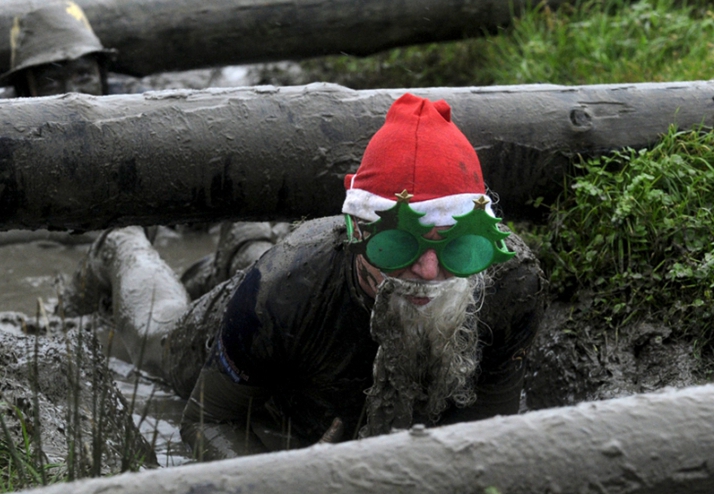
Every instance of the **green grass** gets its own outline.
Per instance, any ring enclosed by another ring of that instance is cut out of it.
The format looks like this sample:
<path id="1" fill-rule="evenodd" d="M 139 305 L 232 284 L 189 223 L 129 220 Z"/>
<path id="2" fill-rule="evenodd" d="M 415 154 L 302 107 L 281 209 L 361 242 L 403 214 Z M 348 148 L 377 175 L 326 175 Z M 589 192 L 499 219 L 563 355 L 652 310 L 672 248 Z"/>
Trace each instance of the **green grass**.
<path id="1" fill-rule="evenodd" d="M 542 230 L 540 256 L 555 291 L 567 297 L 586 289 L 592 293 L 593 301 L 588 317 L 616 327 L 629 321 L 653 316 L 708 347 L 714 339 L 714 298 L 714 244 L 711 239 L 714 220 L 714 134 L 708 129 L 679 131 L 672 126 L 658 144 L 650 150 L 629 149 L 577 165 L 581 173 L 563 193 L 552 209 L 548 226 Z"/>
<path id="2" fill-rule="evenodd" d="M 647 0 L 632 3 L 621 0 L 592 0 L 579 2 L 575 7 L 567 5 L 557 11 L 539 5 L 529 10 L 509 27 L 496 35 L 448 43 L 437 43 L 395 49 L 369 57 L 336 56 L 313 59 L 301 63 L 309 81 L 331 81 L 356 89 L 387 87 L 422 87 L 544 83 L 573 85 L 586 84 L 709 79 L 713 76 L 711 68 L 714 61 L 714 15 L 705 1 Z"/>
<path id="3" fill-rule="evenodd" d="M 705 8 L 705 2 L 687 4 L 673 0 L 645 0 L 626 6 L 618 0 L 601 1 L 592 0 L 583 2 L 576 8 L 566 7 L 557 12 L 541 7 L 531 11 L 518 20 L 506 36 L 490 39 L 487 73 L 499 84 L 542 83 L 573 84 L 586 84 L 709 79 L 712 75 L 711 67 L 714 60 L 714 14 Z"/>
<path id="4" fill-rule="evenodd" d="M 134 400 L 125 408 L 121 408 L 116 414 L 108 410 L 108 387 L 101 377 L 110 374 L 108 359 L 102 355 L 93 324 L 91 333 L 85 330 L 80 321 L 76 339 L 73 343 L 67 336 L 65 375 L 68 381 L 67 405 L 64 411 L 67 447 L 67 457 L 60 463 L 47 463 L 40 432 L 44 426 L 40 417 L 39 354 L 39 339 L 45 337 L 37 330 L 44 327 L 43 333 L 49 330 L 41 324 L 40 311 L 46 316 L 42 302 L 38 300 L 37 327 L 31 330 L 24 326 L 25 333 L 34 334 L 32 348 L 27 348 L 28 373 L 33 397 L 30 412 L 25 412 L 15 404 L 0 402 L 0 492 L 9 492 L 90 477 L 98 477 L 106 474 L 104 461 L 109 453 L 106 441 L 116 441 L 106 431 L 111 419 L 114 428 L 120 427 L 124 434 L 120 439 L 121 463 L 120 472 L 136 471 L 145 466 L 150 467 L 154 465 L 138 436 L 141 423 L 134 428 L 133 422 Z M 87 390 L 80 382 L 86 378 L 81 371 L 83 359 L 89 360 L 95 371 L 91 373 L 91 389 Z M 83 414 L 89 414 L 91 430 L 84 432 Z M 89 407 L 81 400 L 81 395 L 91 392 Z M 147 410 L 144 410 L 141 421 L 145 420 Z M 110 339 L 108 353 L 112 352 Z"/>
<path id="5" fill-rule="evenodd" d="M 36 487 L 59 481 L 63 477 L 64 465 L 58 464 L 44 463 L 41 458 L 42 453 L 36 451 L 33 447 L 33 434 L 30 430 L 32 422 L 28 421 L 20 409 L 15 406 L 11 406 L 6 403 L 0 403 L 0 424 L 3 428 L 0 432 L 0 492 L 11 492 L 19 489 Z M 16 415 L 21 427 L 21 439 L 18 445 L 8 430 L 3 413 L 6 411 L 10 411 Z"/>

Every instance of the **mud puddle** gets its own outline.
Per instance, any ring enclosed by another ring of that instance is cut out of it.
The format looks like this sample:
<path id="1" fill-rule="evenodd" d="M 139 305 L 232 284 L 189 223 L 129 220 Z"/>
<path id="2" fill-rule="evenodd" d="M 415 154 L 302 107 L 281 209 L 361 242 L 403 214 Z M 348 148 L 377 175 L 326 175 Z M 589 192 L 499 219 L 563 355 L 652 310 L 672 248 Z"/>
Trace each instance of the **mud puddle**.
<path id="1" fill-rule="evenodd" d="M 53 281 L 57 275 L 63 273 L 68 276 L 72 273 L 90 245 L 67 246 L 51 242 L 33 242 L 25 244 L 13 244 L 0 247 L 0 311 L 13 311 L 22 312 L 28 315 L 35 315 L 37 308 L 37 299 L 49 300 L 56 297 L 56 292 Z"/>
<path id="2" fill-rule="evenodd" d="M 0 312 L 22 312 L 33 318 L 37 312 L 39 298 L 53 306 L 56 301 L 55 279 L 62 274 L 69 279 L 91 244 L 69 245 L 46 241 L 37 241 L 28 243 L 5 245 L 0 246 Z M 109 363 L 118 387 L 129 403 L 134 399 L 134 419 L 149 442 L 154 444 L 159 465 L 163 467 L 179 465 L 190 460 L 188 450 L 181 441 L 178 427 L 185 402 L 173 393 L 169 387 L 144 375 L 137 376 L 131 364 L 112 356 Z M 171 229 L 160 227 L 153 244 L 161 255 L 179 276 L 193 262 L 214 251 L 217 241 L 217 230 L 207 231 L 188 230 L 179 233 Z"/>
<path id="3" fill-rule="evenodd" d="M 159 466 L 164 467 L 177 466 L 190 461 L 190 451 L 180 439 L 179 428 L 182 412 L 185 405 L 185 401 L 172 392 L 171 388 L 161 382 L 149 379 L 146 375 L 137 375 L 132 365 L 112 356 L 108 365 L 113 372 L 119 390 L 134 407 L 133 417 L 142 434 L 154 448 Z"/>

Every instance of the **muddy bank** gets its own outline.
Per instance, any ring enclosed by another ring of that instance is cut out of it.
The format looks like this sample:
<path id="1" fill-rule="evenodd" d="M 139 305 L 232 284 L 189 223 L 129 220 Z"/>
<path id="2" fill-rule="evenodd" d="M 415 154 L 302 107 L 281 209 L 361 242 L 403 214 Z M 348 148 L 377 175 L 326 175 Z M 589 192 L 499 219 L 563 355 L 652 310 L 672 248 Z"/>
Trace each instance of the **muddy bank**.
<path id="1" fill-rule="evenodd" d="M 570 405 L 662 389 L 667 386 L 684 387 L 701 382 L 706 361 L 697 357 L 692 344 L 674 339 L 671 329 L 655 322 L 642 323 L 623 328 L 616 333 L 604 330 L 604 325 L 596 327 L 582 324 L 589 308 L 586 302 L 575 304 L 554 301 L 547 310 L 543 325 L 532 349 L 526 385 L 528 409 L 533 410 Z M 66 455 L 67 405 L 67 385 L 56 385 L 57 380 L 68 375 L 67 366 L 79 353 L 68 354 L 66 341 L 58 330 L 60 321 L 50 317 L 55 328 L 48 336 L 40 337 L 42 362 L 41 397 L 42 422 L 52 426 L 43 428 L 42 444 L 49 458 L 61 458 Z M 140 426 L 146 437 L 151 438 L 155 430 L 166 438 L 158 448 L 159 464 L 163 467 L 185 463 L 187 452 L 181 449 L 176 427 L 184 404 L 166 388 L 143 377 L 138 384 L 139 396 L 134 417 L 137 422 L 145 407 L 149 407 L 148 418 Z M 31 381 L 27 370 L 35 338 L 18 332 L 23 322 L 33 330 L 33 319 L 23 315 L 6 313 L 0 321 L 4 321 L 6 346 L 1 349 L 3 366 L 15 370 L 9 375 L 13 378 L 1 384 L 4 401 L 23 407 L 26 415 L 31 417 L 32 405 Z M 155 243 L 179 270 L 212 244 L 211 233 L 181 235 L 162 229 Z M 82 360 L 82 382 L 92 384 L 94 375 L 118 381 L 118 389 L 126 396 L 132 396 L 135 381 L 131 366 L 116 360 L 110 362 L 111 377 L 107 377 L 104 360 Z M 84 393 L 83 437 L 91 438 L 91 392 Z M 118 396 L 117 388 L 107 388 L 115 398 L 106 402 L 112 406 L 112 413 L 119 413 L 127 407 L 128 401 Z M 107 473 L 121 463 L 120 448 L 104 452 Z M 84 323 L 88 328 L 95 323 L 107 328 L 108 321 L 103 319 L 87 319 Z M 90 340 L 85 340 L 82 355 L 93 355 Z M 117 436 L 128 429 L 126 422 L 114 428 Z M 106 441 L 108 445 L 122 444 L 115 437 Z M 75 330 L 69 332 L 71 343 L 76 344 Z M 13 430 L 17 440 L 19 428 L 16 423 Z M 91 463 L 85 463 L 85 468 L 91 468 Z"/>
<path id="2" fill-rule="evenodd" d="M 55 316 L 28 318 L 22 313 L 0 313 L 0 365 L 3 371 L 0 381 L 0 402 L 10 438 L 3 435 L 2 441 L 14 440 L 15 445 L 23 444 L 22 422 L 31 439 L 33 451 L 41 450 L 44 463 L 62 463 L 61 470 L 70 470 L 75 477 L 115 474 L 127 469 L 135 470 L 143 466 L 156 465 L 154 452 L 133 423 L 131 406 L 118 390 L 94 334 L 98 321 L 90 317 L 79 319 L 61 319 Z M 75 460 L 67 462 L 72 453 Z"/>
<path id="3" fill-rule="evenodd" d="M 702 428 L 710 427 L 711 390 L 691 388 L 678 395 L 670 391 L 569 408 L 561 408 L 428 430 L 420 429 L 337 445 L 320 445 L 300 450 L 185 467 L 175 471 L 158 472 L 143 476 L 117 476 L 74 485 L 73 492 L 149 492 L 158 485 L 185 493 L 206 489 L 282 492 L 298 487 L 315 492 L 332 492 L 336 486 L 348 492 L 386 492 L 396 485 L 442 492 L 474 486 L 486 487 L 499 486 L 501 492 L 575 492 L 584 486 L 603 486 L 603 492 L 672 493 L 710 492 L 712 480 L 705 463 L 712 453 Z M 700 367 L 691 346 L 673 338 L 666 327 L 649 322 L 622 329 L 616 340 L 600 328 L 590 328 L 578 333 L 571 330 L 588 306 L 554 302 L 548 309 L 545 323 L 532 350 L 531 368 L 527 382 L 529 406 L 534 410 L 645 392 L 669 386 L 687 386 L 697 381 Z M 51 330 L 39 338 L 38 383 L 43 448 L 49 461 L 64 458 L 67 452 L 67 413 L 69 362 L 79 362 L 81 443 L 86 451 L 92 451 L 92 389 L 107 391 L 102 474 L 116 473 L 122 464 L 122 438 L 137 431 L 126 417 L 127 403 L 114 388 L 104 360 L 96 357 L 96 347 L 90 337 L 93 323 L 106 327 L 108 320 L 87 318 L 80 331 L 76 320 L 66 321 L 70 329 L 65 337 L 58 318 L 50 317 L 43 326 Z M 7 371 L 1 389 L 5 416 L 16 439 L 20 439 L 19 423 L 8 420 L 18 408 L 25 417 L 33 417 L 32 369 L 35 337 L 16 330 L 25 325 L 31 333 L 38 328 L 37 323 L 16 312 L 0 314 L 0 362 Z M 126 374 L 119 386 L 132 387 L 129 368 L 115 361 L 112 375 Z M 85 471 L 92 468 L 92 454 L 85 455 L 81 462 Z M 154 383 L 143 378 L 138 387 L 151 388 Z M 53 486 L 45 492 L 65 492 L 67 487 Z M 138 440 L 135 451 L 145 451 L 146 442 Z M 542 465 L 548 463 L 550 475 L 542 476 Z M 138 416 L 149 401 L 137 403 Z M 154 391 L 142 390 L 140 394 L 154 397 Z M 163 399 L 173 399 L 165 389 Z"/>
<path id="4" fill-rule="evenodd" d="M 588 309 L 588 302 L 570 303 L 555 301 L 547 309 L 543 324 L 531 349 L 525 387 L 528 408 L 532 410 L 572 405 L 582 402 L 595 401 L 654 391 L 667 387 L 681 388 L 706 382 L 706 371 L 712 364 L 711 356 L 701 355 L 696 351 L 694 343 L 677 337 L 676 331 L 656 320 L 642 321 L 624 326 L 618 329 L 608 329 L 607 325 L 595 326 L 585 322 Z"/>
<path id="5" fill-rule="evenodd" d="M 38 308 L 38 298 L 43 300 L 48 313 L 57 302 L 58 279 L 71 277 L 90 245 L 69 245 L 43 240 L 24 244 L 0 245 L 0 325 L 4 330 L 3 355 L 25 355 L 28 338 L 22 334 L 22 321 L 33 326 Z M 173 393 L 165 384 L 136 373 L 131 365 L 122 360 L 122 347 L 118 339 L 113 345 L 109 368 L 114 385 L 111 393 L 121 395 L 125 404 L 135 400 L 134 422 L 147 441 L 154 443 L 158 464 L 163 467 L 182 464 L 190 460 L 190 453 L 180 440 L 178 428 L 185 402 Z M 218 229 L 176 229 L 160 227 L 155 236 L 154 247 L 179 275 L 196 260 L 215 250 Z M 65 423 L 65 408 L 46 400 L 40 402 L 40 408 L 48 417 L 48 423 Z M 33 403 L 26 398 L 32 396 L 28 375 L 12 375 L 12 389 L 21 389 L 27 391 L 23 403 Z M 67 450 L 66 438 L 60 434 L 56 438 L 43 440 L 42 445 L 57 443 L 61 446 L 53 456 L 64 458 Z M 84 324 L 89 325 L 91 320 L 106 330 L 108 319 L 85 319 Z M 66 378 L 68 373 L 54 365 L 51 369 Z M 39 339 L 42 350 L 46 345 L 44 336 Z M 70 360 L 65 355 L 61 360 L 66 366 Z M 56 329 L 58 320 L 51 318 Z M 6 416 L 12 416 L 5 408 Z M 8 401 L 4 396 L 0 400 Z M 147 415 L 142 417 L 146 409 Z"/>

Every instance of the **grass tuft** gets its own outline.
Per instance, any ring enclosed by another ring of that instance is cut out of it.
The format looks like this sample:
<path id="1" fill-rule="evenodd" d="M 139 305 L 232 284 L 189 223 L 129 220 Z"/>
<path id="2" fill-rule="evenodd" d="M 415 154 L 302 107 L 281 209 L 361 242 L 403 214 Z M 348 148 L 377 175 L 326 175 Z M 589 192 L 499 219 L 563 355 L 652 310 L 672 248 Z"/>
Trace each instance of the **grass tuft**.
<path id="1" fill-rule="evenodd" d="M 4 403 L 0 403 L 0 423 L 2 430 L 0 437 L 0 492 L 11 492 L 19 489 L 36 487 L 56 482 L 62 477 L 64 466 L 60 464 L 39 462 L 37 458 L 41 451 L 35 451 L 33 447 L 33 439 L 27 419 L 20 408 Z M 19 444 L 9 430 L 4 417 L 5 410 L 13 412 L 19 421 L 21 437 Z"/>
<path id="2" fill-rule="evenodd" d="M 628 149 L 576 165 L 582 174 L 576 177 L 552 208 L 548 227 L 544 228 L 540 255 L 555 291 L 567 297 L 584 288 L 592 291 L 593 299 L 590 316 L 614 327 L 653 315 L 707 346 L 714 341 L 713 295 L 714 285 L 714 244 L 710 238 L 714 219 L 714 134 L 707 128 L 679 131 L 673 125 L 658 144 L 649 150 Z"/>
<path id="3" fill-rule="evenodd" d="M 542 83 L 581 84 L 674 81 L 709 79 L 714 58 L 714 12 L 705 8 L 706 2 L 685 2 L 674 0 L 644 0 L 637 2 L 625 2 L 621 0 L 588 0 L 553 11 L 542 4 L 524 14 L 504 36 L 490 39 L 488 54 L 488 72 L 493 80 L 500 84 Z"/>

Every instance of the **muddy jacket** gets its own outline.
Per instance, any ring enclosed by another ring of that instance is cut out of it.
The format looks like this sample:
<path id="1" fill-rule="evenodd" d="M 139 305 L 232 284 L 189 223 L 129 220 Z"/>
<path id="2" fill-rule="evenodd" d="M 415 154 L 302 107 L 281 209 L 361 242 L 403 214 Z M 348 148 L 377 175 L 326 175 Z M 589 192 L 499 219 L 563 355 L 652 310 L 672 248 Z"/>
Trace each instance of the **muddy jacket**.
<path id="1" fill-rule="evenodd" d="M 202 414 L 204 422 L 233 423 L 234 440 L 243 445 L 253 444 L 247 452 L 232 446 L 227 451 L 209 452 L 209 456 L 231 456 L 260 450 L 261 444 L 270 449 L 307 445 L 318 441 L 336 416 L 344 422 L 343 439 L 352 439 L 364 421 L 365 390 L 372 385 L 372 366 L 378 345 L 370 337 L 370 315 L 372 300 L 363 293 L 357 282 L 353 255 L 346 250 L 344 221 L 340 216 L 306 222 L 287 239 L 270 250 L 247 272 L 230 299 L 209 360 L 202 373 L 185 413 L 183 436 L 190 442 L 195 439 L 196 423 Z M 451 408 L 443 413 L 438 425 L 518 412 L 526 350 L 534 338 L 542 313 L 542 276 L 536 260 L 520 239 L 511 234 L 506 243 L 519 254 L 508 263 L 490 268 L 494 280 L 480 313 L 480 372 L 475 377 L 478 399 L 470 408 Z M 221 430 L 203 431 L 203 448 L 209 450 L 211 438 L 230 435 L 225 427 Z"/>

